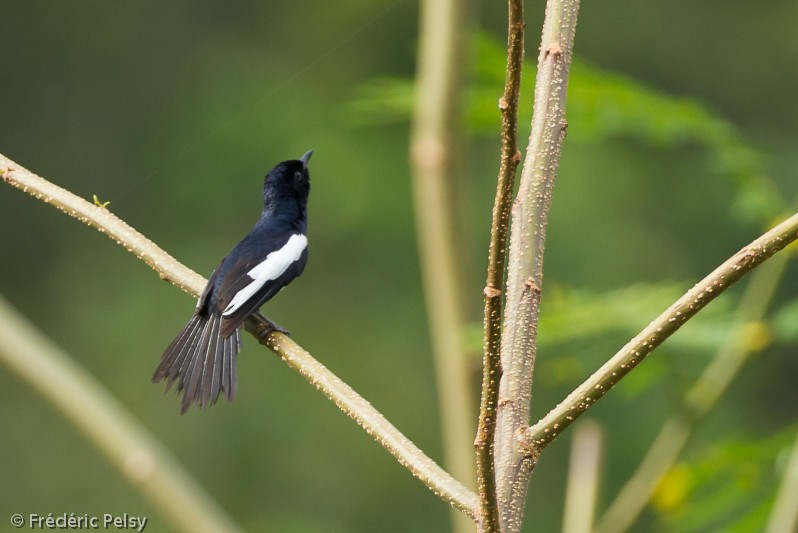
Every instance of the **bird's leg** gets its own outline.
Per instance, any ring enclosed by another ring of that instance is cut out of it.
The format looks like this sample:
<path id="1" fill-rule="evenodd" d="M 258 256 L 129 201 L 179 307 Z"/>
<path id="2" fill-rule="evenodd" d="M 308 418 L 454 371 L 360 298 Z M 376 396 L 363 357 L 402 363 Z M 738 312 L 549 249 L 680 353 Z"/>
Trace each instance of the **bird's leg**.
<path id="1" fill-rule="evenodd" d="M 276 331 L 290 336 L 290 332 L 286 329 L 280 326 L 268 318 L 259 311 L 257 311 L 252 315 L 254 316 L 262 321 L 266 324 L 266 329 L 258 334 L 262 335 L 266 335 L 272 331 Z"/>

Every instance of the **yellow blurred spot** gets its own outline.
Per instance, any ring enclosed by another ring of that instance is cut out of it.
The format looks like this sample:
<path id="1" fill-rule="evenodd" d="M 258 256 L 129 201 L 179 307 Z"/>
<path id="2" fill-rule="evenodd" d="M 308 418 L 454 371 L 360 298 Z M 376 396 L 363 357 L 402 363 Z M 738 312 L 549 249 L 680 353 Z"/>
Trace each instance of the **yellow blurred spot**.
<path id="1" fill-rule="evenodd" d="M 772 336 L 771 331 L 768 325 L 761 321 L 747 323 L 742 326 L 739 332 L 741 342 L 746 349 L 751 352 L 758 352 L 763 350 L 769 346 L 772 341 Z"/>
<path id="2" fill-rule="evenodd" d="M 651 503 L 657 510 L 665 512 L 675 510 L 683 505 L 690 491 L 692 483 L 692 474 L 688 467 L 683 465 L 677 465 L 670 469 L 665 475 L 660 482 L 652 495 Z"/>

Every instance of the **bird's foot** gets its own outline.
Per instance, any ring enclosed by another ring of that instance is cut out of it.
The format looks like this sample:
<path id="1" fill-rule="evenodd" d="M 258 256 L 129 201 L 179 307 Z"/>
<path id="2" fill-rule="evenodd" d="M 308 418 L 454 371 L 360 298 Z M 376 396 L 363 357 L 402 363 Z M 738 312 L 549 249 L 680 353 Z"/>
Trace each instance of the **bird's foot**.
<path id="1" fill-rule="evenodd" d="M 259 332 L 259 335 L 265 336 L 273 331 L 276 331 L 284 334 L 290 337 L 290 332 L 286 329 L 277 324 L 267 317 L 258 311 L 257 313 L 253 314 L 263 322 L 265 326 L 262 331 Z"/>

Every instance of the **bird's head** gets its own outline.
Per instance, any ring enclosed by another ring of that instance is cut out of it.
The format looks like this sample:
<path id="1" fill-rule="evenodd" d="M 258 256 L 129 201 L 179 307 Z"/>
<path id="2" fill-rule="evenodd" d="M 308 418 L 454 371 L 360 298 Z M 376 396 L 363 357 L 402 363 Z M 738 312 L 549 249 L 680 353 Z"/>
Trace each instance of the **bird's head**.
<path id="1" fill-rule="evenodd" d="M 300 159 L 284 161 L 275 166 L 267 175 L 264 182 L 264 208 L 268 207 L 272 204 L 289 200 L 293 198 L 303 204 L 307 202 L 310 186 L 310 178 L 308 168 L 308 162 L 313 152 L 308 150 Z"/>

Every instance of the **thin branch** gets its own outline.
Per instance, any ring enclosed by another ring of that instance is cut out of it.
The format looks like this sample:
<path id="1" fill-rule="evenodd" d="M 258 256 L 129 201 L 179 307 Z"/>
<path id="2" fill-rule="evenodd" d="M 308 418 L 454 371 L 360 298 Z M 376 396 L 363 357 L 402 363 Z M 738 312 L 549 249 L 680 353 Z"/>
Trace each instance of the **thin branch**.
<path id="1" fill-rule="evenodd" d="M 598 489 L 603 437 L 601 427 L 596 421 L 586 420 L 576 426 L 573 434 L 565 501 L 563 533 L 591 533 L 593 526 L 594 513 Z"/>
<path id="2" fill-rule="evenodd" d="M 473 396 L 470 384 L 469 360 L 463 338 L 465 323 L 460 266 L 462 262 L 457 244 L 455 222 L 455 202 L 459 188 L 461 139 L 458 134 L 461 113 L 462 71 L 465 58 L 463 36 L 466 32 L 467 5 L 457 0 L 423 0 L 421 4 L 416 91 L 412 124 L 410 154 L 417 241 L 430 335 L 435 365 L 445 465 L 452 474 L 471 485 L 475 477 L 473 454 L 470 442 L 474 433 Z M 474 525 L 457 512 L 453 517 L 455 532 L 473 531 Z"/>
<path id="3" fill-rule="evenodd" d="M 740 300 L 733 322 L 735 332 L 720 349 L 684 398 L 679 413 L 666 421 L 632 477 L 628 480 L 597 524 L 596 532 L 615 533 L 628 530 L 642 512 L 660 481 L 671 468 L 691 437 L 696 427 L 715 406 L 754 351 L 750 342 L 745 337 L 750 330 L 744 326 L 756 324 L 764 318 L 785 271 L 789 258 L 789 254 L 779 254 L 753 273 Z"/>
<path id="4" fill-rule="evenodd" d="M 364 399 L 287 336 L 273 331 L 270 335 L 257 335 L 261 342 L 267 342 L 271 349 L 292 367 L 298 370 L 312 384 L 361 426 L 415 476 L 446 502 L 473 518 L 477 504 L 476 495 L 438 466 L 401 433 Z M 104 233 L 152 267 L 164 279 L 194 296 L 198 296 L 206 284 L 205 279 L 186 267 L 106 209 L 98 207 L 34 174 L 0 154 L 0 174 L 3 181 L 57 208 Z M 248 320 L 247 326 L 250 331 L 263 331 L 268 325 L 256 316 Z"/>
<path id="5" fill-rule="evenodd" d="M 493 208 L 486 286 L 484 292 L 483 378 L 478 429 L 475 441 L 480 513 L 478 519 L 481 530 L 492 532 L 500 530 L 494 463 L 494 441 L 496 425 L 496 412 L 499 394 L 499 382 L 501 375 L 501 350 L 502 286 L 506 263 L 507 237 L 515 176 L 520 157 L 517 145 L 517 116 L 524 51 L 524 35 L 523 0 L 508 0 L 508 26 L 506 79 L 504 94 L 498 105 L 502 115 L 500 165 L 497 183 L 497 190 Z"/>
<path id="6" fill-rule="evenodd" d="M 797 437 L 792 449 L 776 499 L 768 521 L 766 533 L 780 533 L 798 530 L 798 437 Z"/>
<path id="7" fill-rule="evenodd" d="M 691 289 L 651 323 L 565 399 L 542 419 L 527 430 L 523 437 L 526 444 L 540 450 L 553 440 L 578 417 L 593 405 L 651 352 L 705 306 L 750 271 L 798 238 L 798 214 L 795 214 L 758 238 L 735 254 Z"/>
<path id="8" fill-rule="evenodd" d="M 125 479 L 144 495 L 178 530 L 204 532 L 231 532 L 241 530 L 201 486 L 127 409 L 106 389 L 8 303 L 4 298 L 0 297 L 0 360 L 58 409 L 121 471 Z"/>
<path id="9" fill-rule="evenodd" d="M 519 445 L 518 432 L 527 427 L 531 398 L 531 388 L 542 281 L 542 268 L 547 219 L 562 146 L 566 132 L 565 105 L 568 78 L 579 0 L 548 0 L 543 28 L 535 90 L 531 133 L 517 198 L 513 206 L 508 265 L 505 313 L 501 344 L 502 374 L 500 384 L 494 447 L 497 488 L 502 530 L 511 533 L 520 531 L 529 477 L 536 461 L 535 451 Z"/>

